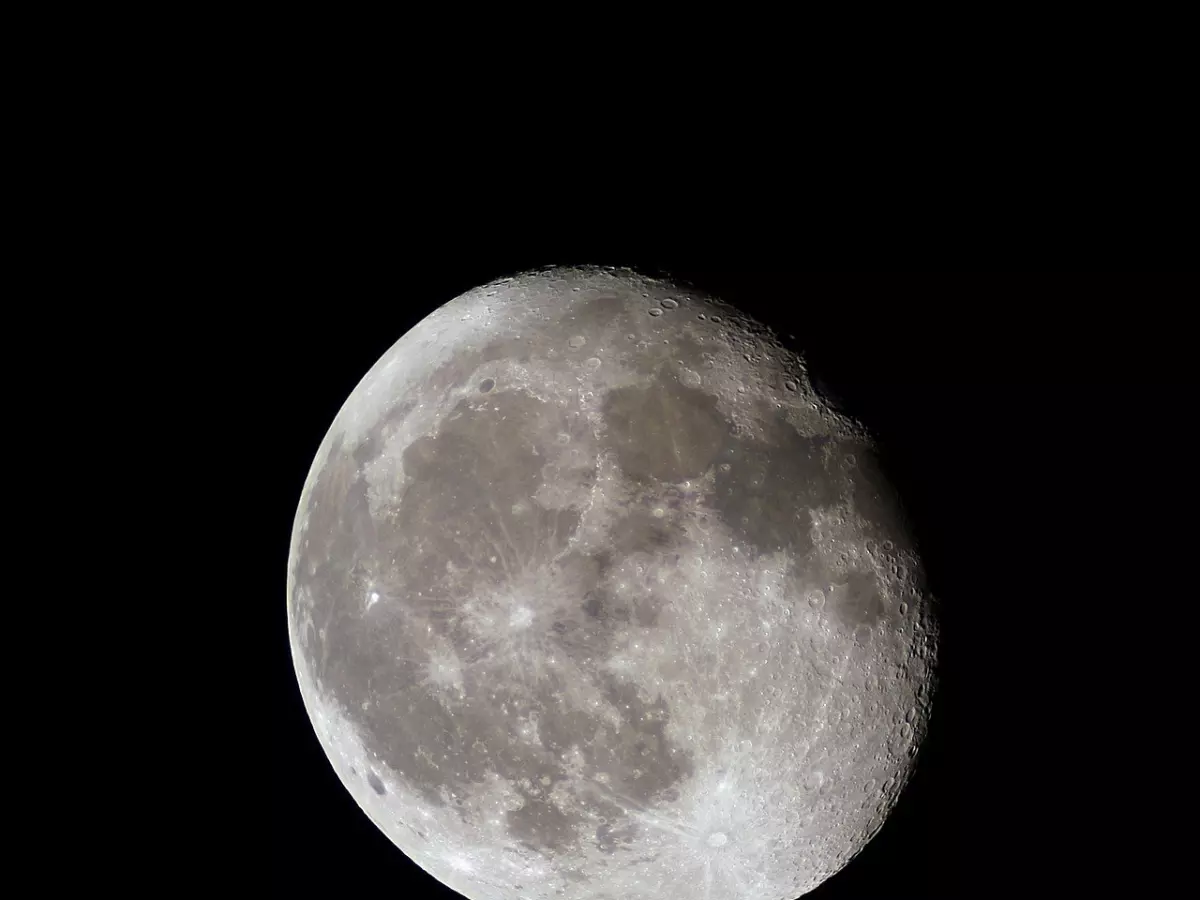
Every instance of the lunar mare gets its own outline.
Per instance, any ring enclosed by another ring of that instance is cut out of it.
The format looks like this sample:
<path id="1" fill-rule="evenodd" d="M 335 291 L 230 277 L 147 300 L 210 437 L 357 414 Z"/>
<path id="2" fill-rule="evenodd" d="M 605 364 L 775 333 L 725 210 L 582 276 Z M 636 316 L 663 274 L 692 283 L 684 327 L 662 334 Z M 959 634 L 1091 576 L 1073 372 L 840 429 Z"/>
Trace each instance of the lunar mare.
<path id="1" fill-rule="evenodd" d="M 821 400 L 801 360 L 764 327 L 713 297 L 623 270 L 554 269 L 506 279 L 469 292 L 435 311 L 396 343 L 363 378 L 338 414 L 316 455 L 297 510 L 288 573 L 288 618 L 296 675 L 317 735 L 344 785 L 381 831 L 431 875 L 472 900 L 527 898 L 795 898 L 841 869 L 879 829 L 908 778 L 926 726 L 939 634 L 919 556 L 868 432 Z"/>

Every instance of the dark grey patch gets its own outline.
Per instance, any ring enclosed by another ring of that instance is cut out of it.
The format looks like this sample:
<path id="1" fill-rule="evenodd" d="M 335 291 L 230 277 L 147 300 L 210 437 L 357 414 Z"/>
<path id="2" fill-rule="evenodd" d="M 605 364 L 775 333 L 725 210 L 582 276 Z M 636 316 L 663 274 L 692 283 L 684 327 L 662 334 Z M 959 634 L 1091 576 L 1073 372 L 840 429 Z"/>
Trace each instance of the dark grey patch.
<path id="1" fill-rule="evenodd" d="M 483 393 L 490 392 L 495 387 L 495 383 L 494 379 L 486 378 L 479 384 L 479 390 Z"/>
<path id="2" fill-rule="evenodd" d="M 383 795 L 386 793 L 386 789 L 380 778 L 373 772 L 368 774 L 367 781 L 376 794 Z"/>
<path id="3" fill-rule="evenodd" d="M 637 597 L 632 605 L 632 614 L 634 622 L 638 625 L 645 628 L 655 627 L 658 623 L 662 609 L 663 603 L 652 594 L 648 593 Z"/>
<path id="4" fill-rule="evenodd" d="M 680 550 L 686 543 L 686 533 L 680 524 L 669 518 L 660 518 L 653 515 L 650 505 L 628 509 L 614 524 L 609 533 L 609 542 L 612 552 L 594 558 L 598 560 L 597 581 L 604 581 L 612 568 L 612 553 L 620 554 L 622 558 L 634 553 L 643 554 L 651 558 L 648 562 L 669 564 L 678 562 L 681 556 Z M 593 617 L 620 622 L 626 622 L 636 619 L 641 625 L 654 625 L 657 615 L 651 593 L 635 585 L 617 593 L 609 581 L 608 593 L 597 592 L 592 598 L 585 597 L 586 612 Z"/>
<path id="5" fill-rule="evenodd" d="M 366 436 L 355 449 L 353 455 L 356 463 L 360 466 L 365 464 L 376 458 L 382 450 L 382 440 L 379 429 L 375 429 Z"/>
<path id="6" fill-rule="evenodd" d="M 584 602 L 582 607 L 585 614 L 594 619 L 600 619 L 603 617 L 604 605 L 601 600 L 601 596 L 600 592 L 594 590 L 588 592 L 584 598 Z"/>
<path id="7" fill-rule="evenodd" d="M 613 549 L 623 555 L 632 552 L 663 553 L 684 543 L 686 533 L 682 527 L 671 520 L 655 517 L 650 508 L 635 508 L 620 518 L 610 533 L 610 538 Z"/>
<path id="8" fill-rule="evenodd" d="M 601 334 L 619 319 L 626 315 L 626 304 L 622 298 L 614 294 L 607 293 L 580 299 L 572 305 L 571 314 L 563 321 L 563 326 L 574 333 L 588 334 Z"/>
<path id="9" fill-rule="evenodd" d="M 389 768 L 420 794 L 425 802 L 439 808 L 446 805 L 439 789 L 461 783 L 446 763 L 453 756 L 460 765 L 464 758 L 456 723 L 446 710 L 432 698 L 424 694 L 388 691 L 359 716 L 363 723 L 362 733 L 369 749 L 378 755 Z"/>
<path id="10" fill-rule="evenodd" d="M 827 606 L 847 629 L 855 629 L 860 626 L 874 627 L 885 614 L 887 610 L 874 575 L 870 573 L 852 572 L 842 581 L 831 586 L 831 596 Z"/>
<path id="11" fill-rule="evenodd" d="M 786 550 L 799 559 L 812 551 L 810 508 L 835 502 L 839 496 L 840 474 L 827 467 L 822 449 L 828 439 L 803 437 L 785 420 L 777 418 L 765 428 L 762 438 L 728 436 L 721 454 L 721 462 L 730 464 L 728 472 L 717 466 L 716 487 L 712 503 L 727 526 L 740 538 L 761 554 Z"/>
<path id="12" fill-rule="evenodd" d="M 605 398 L 603 414 L 607 429 L 605 436 L 607 447 L 615 453 L 619 465 L 627 476 L 638 481 L 678 481 L 702 475 L 719 452 L 727 427 L 716 407 L 716 397 L 686 386 L 660 372 L 651 385 L 619 388 L 612 391 Z"/>
<path id="13" fill-rule="evenodd" d="M 623 815 L 622 809 L 611 804 L 602 794 L 613 794 L 637 803 L 650 803 L 660 799 L 664 792 L 677 787 L 693 773 L 693 762 L 689 751 L 671 744 L 665 733 L 670 719 L 670 708 L 660 699 L 650 704 L 640 700 L 635 689 L 607 676 L 596 680 L 606 700 L 622 719 L 619 727 L 594 715 L 566 707 L 556 699 L 552 689 L 543 690 L 539 732 L 544 748 L 558 755 L 577 745 L 584 756 L 589 777 L 602 773 L 608 776 L 607 787 L 590 795 L 584 790 L 584 799 L 594 814 L 606 818 L 610 823 L 619 821 Z M 596 735 L 595 739 L 580 743 L 579 735 Z"/>
<path id="14" fill-rule="evenodd" d="M 596 581 L 601 581 L 611 570 L 614 563 L 614 556 L 612 552 L 608 550 L 600 550 L 590 556 L 595 568 Z"/>
<path id="15" fill-rule="evenodd" d="M 596 831 L 596 842 L 599 849 L 603 852 L 610 854 L 621 848 L 621 845 L 628 845 L 632 843 L 637 833 L 636 823 L 626 822 L 618 826 L 609 823 L 600 825 Z"/>
<path id="16" fill-rule="evenodd" d="M 597 658 L 604 658 L 611 652 L 617 624 L 628 621 L 632 613 L 627 604 L 620 603 L 600 582 L 602 572 L 606 571 L 607 559 L 572 551 L 557 564 L 561 571 L 557 581 L 578 596 L 577 605 L 565 608 L 549 630 L 555 641 L 570 657 L 588 665 Z"/>
<path id="17" fill-rule="evenodd" d="M 447 559 L 464 571 L 488 571 L 487 562 L 491 555 L 505 556 L 507 567 L 528 566 L 555 555 L 578 526 L 579 512 L 542 509 L 536 505 L 523 517 L 510 511 L 516 503 L 527 503 L 541 485 L 546 453 L 536 445 L 539 437 L 570 430 L 570 423 L 560 419 L 561 414 L 521 391 L 499 393 L 487 406 L 473 410 L 466 401 L 461 402 L 436 436 L 417 439 L 404 451 L 404 466 L 411 479 L 396 513 L 395 532 L 407 538 L 408 560 L 397 560 L 407 574 L 428 565 L 417 580 L 428 583 L 445 577 Z M 491 571 L 503 571 L 499 563 Z M 454 535 L 456 528 L 466 534 Z"/>
<path id="18" fill-rule="evenodd" d="M 884 459 L 875 451 L 866 445 L 846 443 L 839 448 L 843 455 L 852 454 L 856 460 L 852 466 L 845 466 L 851 487 L 851 499 L 855 508 L 868 523 L 868 531 L 880 540 L 889 539 L 900 549 L 911 549 L 913 545 L 911 538 L 911 523 L 899 495 L 887 474 Z"/>
<path id="19" fill-rule="evenodd" d="M 539 721 L 539 735 L 544 748 L 556 753 L 568 752 L 571 747 L 579 743 L 580 735 L 591 735 L 596 731 L 597 723 L 594 717 L 582 711 L 569 708 L 554 700 Z M 587 750 L 582 749 L 586 756 Z"/>
<path id="20" fill-rule="evenodd" d="M 572 846 L 577 840 L 576 827 L 581 824 L 580 820 L 567 814 L 548 800 L 530 796 L 522 790 L 526 798 L 524 803 L 520 808 L 506 812 L 507 832 L 516 840 L 538 851 L 556 851 Z"/>
<path id="21" fill-rule="evenodd" d="M 512 780 L 533 782 L 523 793 L 530 800 L 544 799 L 563 773 L 540 747 L 526 745 L 516 734 L 516 723 L 535 712 L 545 717 L 546 697 L 531 698 L 521 685 L 499 683 L 484 671 L 475 682 L 467 682 L 467 700 L 449 710 L 429 694 L 414 690 L 380 690 L 381 698 L 361 716 L 364 726 L 360 731 L 368 738 L 368 746 L 379 754 L 393 772 L 433 805 L 444 807 L 443 789 L 457 793 L 460 798 L 494 773 Z M 456 812 L 466 820 L 467 811 L 456 803 Z M 543 815 L 528 825 L 535 828 Z"/>
<path id="22" fill-rule="evenodd" d="M 636 613 L 636 601 L 630 594 L 620 594 L 602 587 L 597 587 L 586 594 L 580 608 L 587 618 L 589 626 L 609 634 L 621 626 L 634 620 Z"/>
<path id="23" fill-rule="evenodd" d="M 582 749 L 595 767 L 609 774 L 612 784 L 618 787 L 620 793 L 640 803 L 651 803 L 661 798 L 663 792 L 677 786 L 694 772 L 690 753 L 672 744 L 666 735 L 666 726 L 670 719 L 670 708 L 661 697 L 651 702 L 642 701 L 635 687 L 606 674 L 597 679 L 607 701 L 622 718 L 620 730 L 605 722 L 603 726 L 604 739 Z"/>

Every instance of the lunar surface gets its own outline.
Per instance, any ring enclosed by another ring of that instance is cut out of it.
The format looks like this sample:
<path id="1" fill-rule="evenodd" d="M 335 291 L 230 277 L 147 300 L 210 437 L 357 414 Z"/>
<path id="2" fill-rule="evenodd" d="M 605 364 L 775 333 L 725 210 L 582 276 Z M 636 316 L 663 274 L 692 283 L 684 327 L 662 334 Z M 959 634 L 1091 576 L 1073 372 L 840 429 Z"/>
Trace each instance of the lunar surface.
<path id="1" fill-rule="evenodd" d="M 927 724 L 938 628 L 917 551 L 868 432 L 819 397 L 802 362 L 767 329 L 716 298 L 623 270 L 555 269 L 505 279 L 469 292 L 436 310 L 386 352 L 345 402 L 318 450 L 299 503 L 289 560 L 287 612 L 297 679 L 316 733 L 346 789 L 389 840 L 432 876 L 472 900 L 591 898 L 595 900 L 792 900 L 840 870 L 880 828 L 909 775 Z"/>

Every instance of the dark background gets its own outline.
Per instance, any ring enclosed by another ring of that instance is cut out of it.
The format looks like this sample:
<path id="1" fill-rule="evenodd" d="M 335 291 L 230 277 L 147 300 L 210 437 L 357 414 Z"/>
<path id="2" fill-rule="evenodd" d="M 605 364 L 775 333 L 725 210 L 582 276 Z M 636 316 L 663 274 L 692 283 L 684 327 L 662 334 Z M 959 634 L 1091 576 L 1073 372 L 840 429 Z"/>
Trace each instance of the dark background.
<path id="1" fill-rule="evenodd" d="M 337 781 L 310 727 L 293 677 L 283 611 L 284 579 L 292 520 L 312 456 L 343 401 L 381 353 L 433 308 L 484 282 L 543 264 L 596 262 L 679 276 L 759 316 L 804 352 L 817 382 L 879 435 L 891 473 L 909 507 L 943 614 L 941 685 L 917 773 L 883 830 L 849 866 L 809 896 L 814 900 L 994 897 L 1005 882 L 1033 885 L 1041 892 L 1072 888 L 1046 864 L 1084 824 L 1095 762 L 1064 738 L 1095 706 L 1087 687 L 1100 678 L 1124 683 L 1119 674 L 1078 669 L 1115 595 L 1137 593 L 1137 585 L 1105 583 L 1105 566 L 1129 551 L 1118 535 L 1137 531 L 1143 487 L 1177 451 L 1156 426 L 1172 416 L 1163 399 L 1178 383 L 1183 363 L 1169 339 L 1175 316 L 1198 296 L 1194 277 L 1148 273 L 821 272 L 706 265 L 684 258 L 516 258 L 425 266 L 424 275 L 382 271 L 351 249 L 332 261 L 302 261 L 300 295 L 331 298 L 318 307 L 299 302 L 271 330 L 279 351 L 268 390 L 276 427 L 267 559 L 277 582 L 270 641 L 276 726 L 273 879 L 280 894 L 316 897 L 347 890 L 370 897 L 376 889 L 411 897 L 457 897 L 421 871 L 377 831 Z M 1067 821 L 1060 811 L 1067 796 L 1080 798 Z"/>

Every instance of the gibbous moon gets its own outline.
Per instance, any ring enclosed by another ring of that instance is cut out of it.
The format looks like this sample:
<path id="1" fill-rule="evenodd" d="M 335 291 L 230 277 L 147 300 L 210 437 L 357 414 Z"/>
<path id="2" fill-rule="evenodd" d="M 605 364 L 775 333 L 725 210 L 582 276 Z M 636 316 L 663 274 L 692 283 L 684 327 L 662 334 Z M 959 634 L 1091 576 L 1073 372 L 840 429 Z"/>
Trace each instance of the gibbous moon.
<path id="1" fill-rule="evenodd" d="M 822 401 L 800 360 L 765 327 L 715 298 L 621 269 L 552 269 L 502 280 L 472 291 L 435 310 L 385 353 L 347 399 L 316 454 L 296 514 L 288 570 L 288 621 L 298 682 L 316 733 L 346 789 L 382 832 L 422 869 L 471 900 L 573 900 L 793 900 L 843 867 L 880 828 L 907 780 L 926 727 L 938 631 L 919 557 L 867 431 Z"/>

